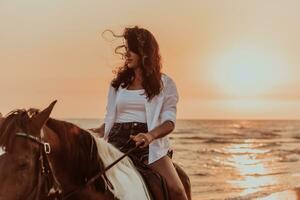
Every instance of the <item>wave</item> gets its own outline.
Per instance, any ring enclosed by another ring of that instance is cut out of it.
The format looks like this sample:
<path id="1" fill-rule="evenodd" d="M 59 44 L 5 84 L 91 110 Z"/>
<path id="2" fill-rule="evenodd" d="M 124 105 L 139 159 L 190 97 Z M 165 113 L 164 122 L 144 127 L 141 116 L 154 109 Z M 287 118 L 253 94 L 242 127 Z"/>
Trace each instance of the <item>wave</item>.
<path id="1" fill-rule="evenodd" d="M 286 149 L 273 149 L 275 150 L 271 150 L 272 155 L 273 154 L 285 156 L 286 155 L 299 154 L 300 156 L 300 149 L 284 150 Z"/>
<path id="2" fill-rule="evenodd" d="M 249 194 L 246 195 L 233 197 L 225 198 L 225 200 L 250 200 L 259 198 L 266 197 L 270 195 L 275 193 L 284 191 L 291 188 L 284 185 L 279 184 L 277 185 L 268 186 L 267 185 L 266 190 L 256 192 Z M 261 185 L 260 188 L 263 188 Z M 256 188 L 251 188 L 254 189 Z"/>
<path id="3" fill-rule="evenodd" d="M 207 139 L 207 137 L 195 136 L 190 136 L 176 137 L 171 136 L 168 138 L 172 139 L 187 140 L 203 140 Z"/>
<path id="4" fill-rule="evenodd" d="M 281 137 L 281 135 L 273 132 L 271 131 L 255 130 L 250 130 L 252 131 L 248 131 L 244 133 L 239 134 L 244 138 L 247 139 L 271 139 Z"/>
<path id="5" fill-rule="evenodd" d="M 278 175 L 285 174 L 289 174 L 289 172 L 276 172 L 272 173 L 260 174 L 255 173 L 253 174 L 247 174 L 244 176 L 247 176 L 259 177 L 268 176 Z"/>
<path id="6" fill-rule="evenodd" d="M 210 143 L 225 144 L 238 144 L 242 142 L 237 141 L 233 141 L 232 139 L 216 138 L 211 138 L 210 139 L 206 139 L 206 140 L 202 142 L 204 143 Z"/>
<path id="7" fill-rule="evenodd" d="M 281 157 L 279 161 L 280 162 L 297 162 L 300 160 L 298 158 L 290 157 L 291 158 L 287 157 Z"/>
<path id="8" fill-rule="evenodd" d="M 228 152 L 215 149 L 203 149 L 201 150 L 197 150 L 196 152 L 200 154 L 217 154 L 226 155 L 233 154 Z"/>
<path id="9" fill-rule="evenodd" d="M 298 135 L 296 135 L 291 138 L 297 139 L 300 139 L 300 134 Z"/>
<path id="10" fill-rule="evenodd" d="M 201 129 L 195 128 L 190 128 L 186 129 L 178 129 L 172 132 L 172 135 L 174 133 L 175 134 L 179 134 L 194 133 L 198 133 L 202 131 Z"/>
<path id="11" fill-rule="evenodd" d="M 212 174 L 206 173 L 193 173 L 190 175 L 195 176 L 201 176 L 201 177 L 205 176 L 209 176 Z"/>
<path id="12" fill-rule="evenodd" d="M 271 142 L 267 143 L 261 143 L 254 148 L 262 149 L 272 147 L 278 147 L 282 145 L 278 142 Z"/>
<path id="13" fill-rule="evenodd" d="M 284 130 L 278 129 L 273 129 L 272 132 L 282 132 Z"/>

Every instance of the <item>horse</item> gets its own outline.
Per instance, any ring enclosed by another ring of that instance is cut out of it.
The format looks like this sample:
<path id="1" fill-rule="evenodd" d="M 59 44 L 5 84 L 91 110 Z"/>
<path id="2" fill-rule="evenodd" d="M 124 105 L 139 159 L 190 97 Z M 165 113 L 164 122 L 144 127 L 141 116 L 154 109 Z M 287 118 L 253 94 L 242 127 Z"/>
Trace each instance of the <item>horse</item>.
<path id="1" fill-rule="evenodd" d="M 0 127 L 0 146 L 4 149 L 5 153 L 0 156 L 0 178 L 1 182 L 0 193 L 0 200 L 39 199 L 45 200 L 56 199 L 70 199 L 74 200 L 81 199 L 93 200 L 128 199 L 136 198 L 137 199 L 151 199 L 141 175 L 135 169 L 130 159 L 126 157 L 115 166 L 107 171 L 105 169 L 110 162 L 116 159 L 123 154 L 102 139 L 96 137 L 86 130 L 82 129 L 71 123 L 50 118 L 50 114 L 56 102 L 55 101 L 42 111 L 30 117 L 26 110 L 15 110 L 2 120 Z M 181 174 L 187 182 L 186 187 L 190 190 L 189 179 L 182 170 Z M 101 176 L 95 177 L 100 172 Z"/>

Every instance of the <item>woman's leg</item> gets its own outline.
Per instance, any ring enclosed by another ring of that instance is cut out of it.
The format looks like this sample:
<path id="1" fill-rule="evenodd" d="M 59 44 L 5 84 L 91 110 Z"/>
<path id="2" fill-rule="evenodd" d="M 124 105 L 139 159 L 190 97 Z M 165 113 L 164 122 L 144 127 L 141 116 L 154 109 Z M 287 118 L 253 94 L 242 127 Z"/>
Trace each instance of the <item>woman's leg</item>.
<path id="1" fill-rule="evenodd" d="M 172 160 L 167 155 L 162 158 L 149 165 L 150 168 L 156 171 L 165 178 L 168 188 L 170 194 L 169 194 L 172 200 L 187 200 L 187 198 L 184 187 L 180 179 L 174 166 L 173 165 Z"/>

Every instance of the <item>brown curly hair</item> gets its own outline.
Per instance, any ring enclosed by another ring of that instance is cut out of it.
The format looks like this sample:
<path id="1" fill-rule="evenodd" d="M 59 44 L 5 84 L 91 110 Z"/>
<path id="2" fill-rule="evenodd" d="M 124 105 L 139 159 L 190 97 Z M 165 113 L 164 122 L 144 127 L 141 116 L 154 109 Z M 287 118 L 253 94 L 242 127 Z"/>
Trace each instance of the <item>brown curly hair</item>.
<path id="1" fill-rule="evenodd" d="M 118 35 L 114 34 L 111 30 L 105 30 L 111 32 L 114 37 L 122 37 L 126 40 L 129 50 L 139 55 L 141 60 L 142 81 L 142 85 L 145 90 L 146 95 L 149 102 L 155 95 L 157 95 L 162 91 L 161 70 L 162 67 L 161 62 L 161 57 L 159 51 L 159 46 L 156 40 L 151 32 L 143 28 L 139 28 L 137 25 L 132 28 L 125 28 L 122 35 Z M 133 81 L 135 77 L 135 74 L 133 69 L 127 67 L 125 63 L 115 71 L 116 77 L 111 81 L 111 85 L 117 91 L 120 85 L 124 88 L 130 85 Z M 123 59 L 125 57 L 124 53 L 120 53 L 119 50 L 126 47 L 124 45 L 120 45 L 115 48 L 115 54 L 121 54 Z"/>

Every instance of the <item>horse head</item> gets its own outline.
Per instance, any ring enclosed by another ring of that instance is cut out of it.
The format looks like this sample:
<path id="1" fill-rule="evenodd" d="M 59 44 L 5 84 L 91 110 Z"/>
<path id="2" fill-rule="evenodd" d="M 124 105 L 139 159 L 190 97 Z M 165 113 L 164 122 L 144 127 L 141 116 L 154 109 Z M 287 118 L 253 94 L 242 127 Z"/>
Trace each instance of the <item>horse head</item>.
<path id="1" fill-rule="evenodd" d="M 46 108 L 31 118 L 25 109 L 20 109 L 14 110 L 1 119 L 0 134 L 0 147 L 6 152 L 0 156 L 0 178 L 1 182 L 0 193 L 0 200 L 13 200 L 40 199 L 37 195 L 41 192 L 35 185 L 41 184 L 37 174 L 40 170 L 39 161 L 41 150 L 45 146 L 41 142 L 41 129 L 47 121 L 56 102 L 55 100 Z"/>
<path id="2" fill-rule="evenodd" d="M 55 119 L 49 117 L 56 102 L 56 100 L 45 109 L 40 111 L 36 109 L 27 110 L 14 110 L 3 118 L 0 127 L 0 148 L 4 149 L 5 153 L 0 156 L 0 178 L 1 182 L 0 193 L 0 200 L 48 200 L 57 198 L 77 200 L 82 199 L 90 200 L 111 199 L 117 199 L 113 193 L 113 187 L 105 173 L 105 165 L 99 156 L 97 146 L 99 146 L 89 132 L 69 122 Z M 94 176 L 101 173 L 101 176 Z M 135 177 L 140 180 L 138 175 Z"/>

